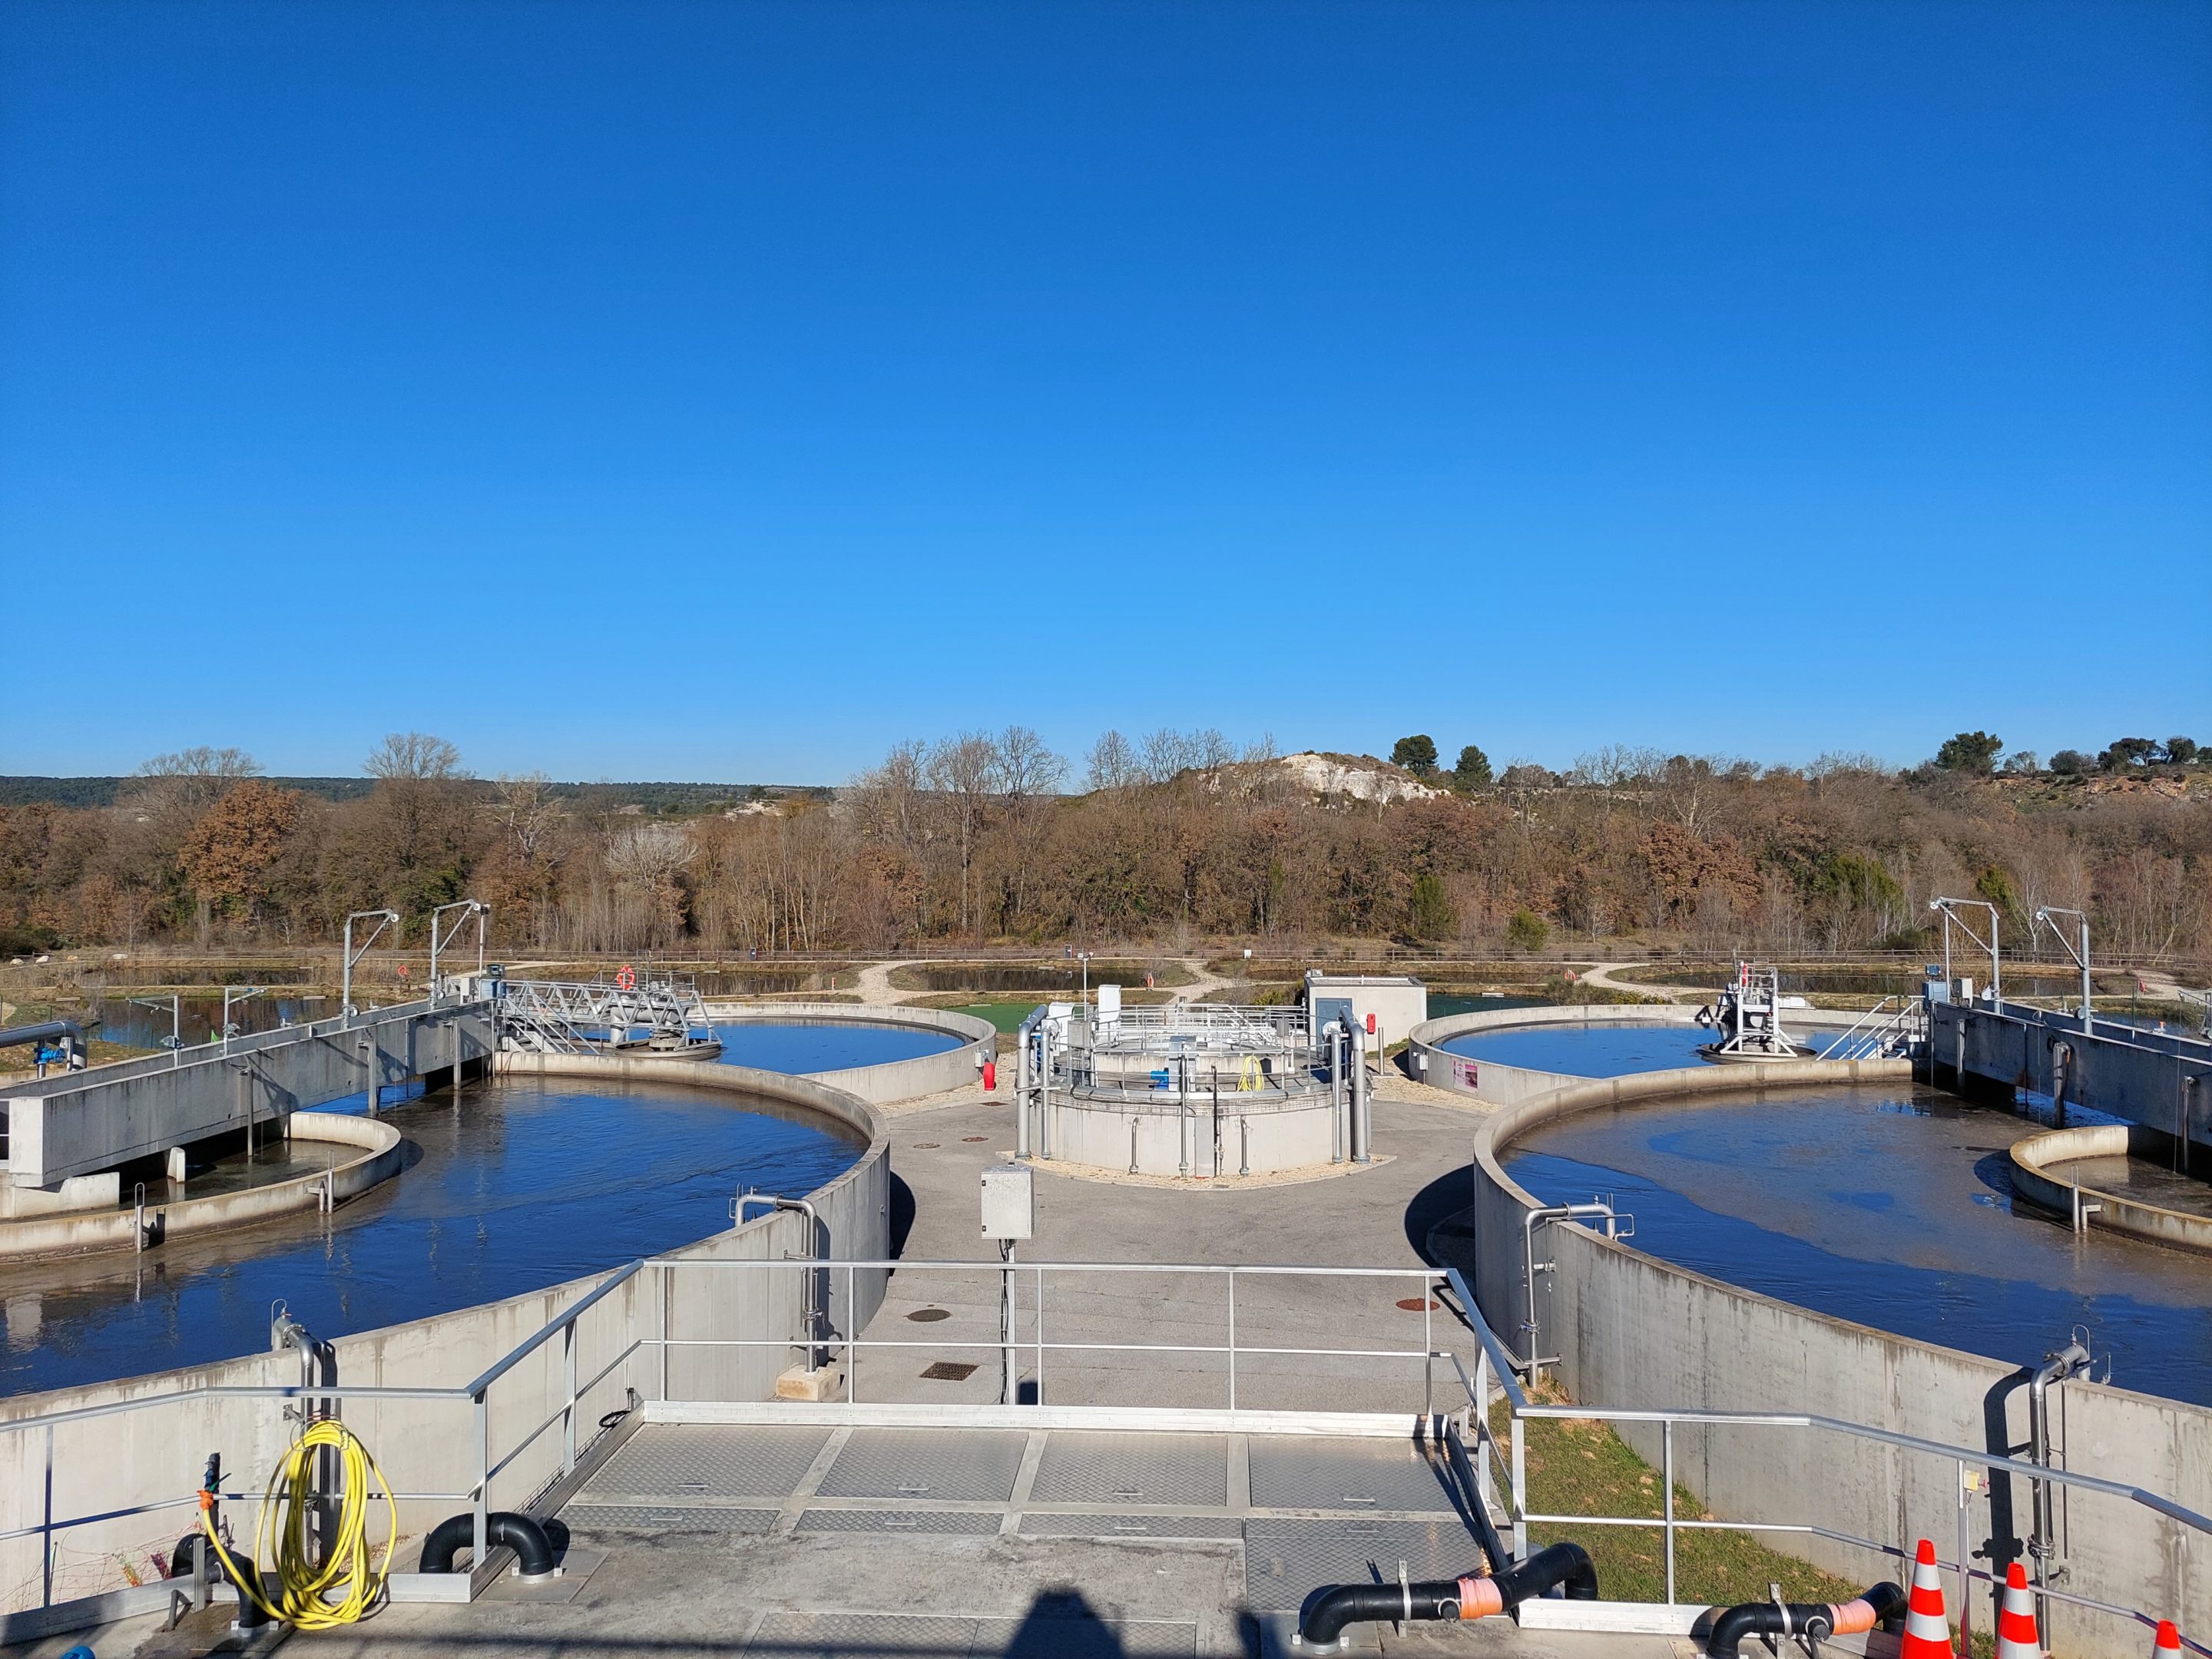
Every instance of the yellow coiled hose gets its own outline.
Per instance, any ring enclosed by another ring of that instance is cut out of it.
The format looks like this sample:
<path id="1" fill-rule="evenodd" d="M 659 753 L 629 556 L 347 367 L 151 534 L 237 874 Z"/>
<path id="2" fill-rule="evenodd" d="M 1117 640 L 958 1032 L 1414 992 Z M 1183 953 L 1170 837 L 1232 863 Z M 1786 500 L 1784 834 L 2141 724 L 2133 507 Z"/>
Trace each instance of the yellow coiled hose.
<path id="1" fill-rule="evenodd" d="M 374 1607 L 383 1590 L 398 1527 L 396 1504 L 387 1481 L 364 1443 L 340 1422 L 325 1419 L 311 1424 L 272 1473 L 261 1506 L 255 1559 L 274 1565 L 281 1589 L 276 1603 L 266 1600 L 262 1585 L 240 1571 L 213 1528 L 213 1498 L 203 1492 L 200 1526 L 231 1579 L 267 1614 L 304 1630 L 326 1629 L 356 1622 Z M 337 1522 L 325 1564 L 318 1571 L 311 1565 L 307 1528 L 308 1511 L 315 1501 L 312 1484 L 314 1453 L 326 1449 L 337 1451 L 343 1474 Z M 372 1480 L 383 1495 L 390 1522 L 381 1565 L 372 1565 L 367 1525 Z"/>

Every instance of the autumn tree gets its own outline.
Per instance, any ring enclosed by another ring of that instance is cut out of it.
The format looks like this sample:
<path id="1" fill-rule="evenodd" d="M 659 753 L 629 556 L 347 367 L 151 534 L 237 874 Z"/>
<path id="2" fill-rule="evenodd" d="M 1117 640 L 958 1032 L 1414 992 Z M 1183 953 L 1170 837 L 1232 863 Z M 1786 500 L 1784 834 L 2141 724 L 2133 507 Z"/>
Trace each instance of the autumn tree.
<path id="1" fill-rule="evenodd" d="M 250 920 L 268 891 L 268 875 L 284 851 L 285 842 L 300 823 L 300 795 L 258 779 L 247 779 L 217 799 L 191 827 L 180 850 L 180 864 L 203 903 L 217 911 L 238 910 Z"/>

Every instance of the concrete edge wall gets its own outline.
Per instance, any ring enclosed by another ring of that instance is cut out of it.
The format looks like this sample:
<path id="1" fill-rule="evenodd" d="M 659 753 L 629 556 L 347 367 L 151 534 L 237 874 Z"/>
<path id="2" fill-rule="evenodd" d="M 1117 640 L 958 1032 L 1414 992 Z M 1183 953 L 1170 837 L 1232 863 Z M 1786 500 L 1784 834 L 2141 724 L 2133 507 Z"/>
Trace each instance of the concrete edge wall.
<path id="1" fill-rule="evenodd" d="M 167 1239 L 243 1226 L 278 1216 L 319 1208 L 325 1176 L 319 1172 L 242 1191 L 147 1204 L 147 1213 Z M 292 1114 L 283 1125 L 289 1139 L 354 1147 L 361 1155 L 332 1165 L 327 1172 L 333 1201 L 341 1204 L 400 1172 L 404 1137 L 392 1125 L 374 1119 L 305 1110 Z M 0 1223 L 0 1261 L 60 1256 L 134 1248 L 138 1222 L 135 1209 L 89 1212 L 84 1211 Z"/>
<path id="2" fill-rule="evenodd" d="M 893 1026 L 952 1035 L 962 1039 L 957 1048 L 917 1058 L 810 1074 L 815 1082 L 851 1093 L 874 1104 L 886 1104 L 962 1088 L 979 1077 L 981 1060 L 995 1058 L 1000 1033 L 989 1021 L 951 1011 L 886 1005 L 825 1003 L 732 1004 L 709 1000 L 705 1003 L 710 1020 L 719 1024 L 851 1024 Z"/>
<path id="3" fill-rule="evenodd" d="M 868 1103 L 804 1078 L 675 1060 L 553 1056 L 510 1056 L 547 1074 L 709 1087 L 827 1115 L 866 1144 L 854 1166 L 812 1193 L 825 1237 L 805 1237 L 804 1217 L 775 1212 L 663 1254 L 695 1267 L 640 1273 L 611 1293 L 578 1322 L 574 1358 L 582 1395 L 574 1419 L 579 1449 L 598 1436 L 599 1418 L 641 1398 L 665 1397 L 662 1349 L 631 1347 L 667 1328 L 679 1339 L 759 1340 L 769 1346 L 666 1350 L 665 1398 L 761 1401 L 800 1353 L 802 1273 L 697 1265 L 724 1261 L 780 1261 L 819 1250 L 851 1260 L 889 1257 L 890 1178 L 888 1131 Z M 296 1432 L 272 1401 L 218 1397 L 154 1402 L 131 1413 L 62 1423 L 51 1430 L 54 1514 L 94 1514 L 191 1497 L 209 1451 L 221 1450 L 234 1490 L 256 1494 Z M 604 1271 L 509 1298 L 335 1339 L 337 1382 L 353 1386 L 461 1387 L 609 1279 Z M 300 1383 L 301 1360 L 289 1353 L 249 1356 L 125 1379 L 0 1400 L 0 1532 L 39 1523 L 47 1483 L 47 1434 L 8 1431 L 9 1422 L 67 1410 L 164 1397 L 189 1388 Z M 475 1413 L 465 1401 L 358 1400 L 343 1410 L 397 1490 L 456 1492 L 474 1479 Z M 194 1525 L 190 1503 L 172 1510 L 99 1522 L 64 1534 L 57 1601 L 114 1588 L 121 1583 L 120 1559 L 141 1560 Z M 566 1395 L 563 1344 L 556 1338 L 517 1364 L 490 1390 L 488 1429 L 495 1462 L 557 1412 Z M 492 1507 L 525 1509 L 559 1474 L 564 1445 L 558 1420 L 492 1483 Z M 880 1307 L 886 1273 L 822 1273 L 831 1331 L 856 1333 Z M 0 1615 L 39 1603 L 40 1565 L 37 1538 L 0 1542 Z M 402 1500 L 401 1530 L 411 1540 L 467 1504 L 453 1499 Z M 246 1502 L 231 1510 L 234 1526 L 251 1537 L 257 1505 Z M 0 1616 L 0 1643 L 13 1639 Z"/>
<path id="4" fill-rule="evenodd" d="M 1694 1011 L 1681 1005 L 1599 1005 L 1476 1011 L 1435 1018 L 1413 1028 L 1400 1065 L 1410 1079 L 1500 1106 L 1511 1105 L 1583 1079 L 1566 1074 L 1470 1059 L 1442 1048 L 1445 1040 L 1474 1032 L 1567 1025 L 1669 1024 L 1686 1027 L 1694 1024 Z M 1853 1012 L 1810 1009 L 1786 1011 L 1787 1024 L 1841 1033 L 1863 1018 Z"/>
<path id="5" fill-rule="evenodd" d="M 2026 1373 L 2001 1362 L 1855 1324 L 1680 1268 L 1581 1226 L 1553 1224 L 1540 1233 L 1537 1256 L 1556 1265 L 1540 1278 L 1538 1339 L 1575 1400 L 1628 1408 L 1696 1407 L 1825 1415 L 1951 1444 L 1996 1449 L 2026 1443 Z M 1925 1534 L 1948 1556 L 1955 1550 L 1959 1497 L 1957 1463 L 1829 1433 L 1784 1429 L 1680 1427 L 1674 1435 L 1677 1476 L 1722 1517 L 1814 1522 L 1906 1547 Z M 1896 1079 L 1909 1075 L 1909 1061 L 1784 1062 L 1579 1082 L 1495 1115 L 1475 1131 L 1472 1207 L 1463 1214 L 1470 1281 L 1486 1317 L 1511 1347 L 1525 1352 L 1522 1219 L 1538 1201 L 1504 1173 L 1498 1155 L 1515 1139 L 1559 1115 L 1639 1099 L 1738 1092 L 1818 1081 Z M 2207 1540 L 2122 1498 L 2069 1497 L 2069 1589 L 2202 1628 L 2212 1624 L 2212 1573 L 2203 1563 Z M 2075 1436 L 2069 1467 L 2155 1491 L 2198 1512 L 2212 1512 L 2212 1411 L 2112 1387 L 2067 1384 Z M 2030 1491 L 2001 1477 L 1972 1512 L 1971 1546 L 2004 1561 L 2021 1553 L 2031 1526 Z M 2134 1659 L 2142 1646 L 2139 1626 L 2055 1606 L 2055 1646 L 2083 1659 Z M 1808 1537 L 1777 1544 L 1860 1583 L 1895 1574 L 1896 1567 L 1855 1547 Z M 1623 1437 L 1656 1467 L 1662 1452 L 1656 1427 L 1621 1425 Z M 1977 1595 L 1976 1626 L 1990 1628 L 1989 1601 Z"/>
<path id="6" fill-rule="evenodd" d="M 2077 1192 L 2083 1203 L 2098 1206 L 2086 1217 L 2087 1224 L 2173 1247 L 2212 1253 L 2212 1217 L 2160 1207 L 2122 1195 L 2058 1179 L 2046 1172 L 2045 1165 L 2084 1158 L 2140 1156 L 2166 1150 L 2172 1145 L 2172 1138 L 2150 1133 L 2135 1124 L 2078 1126 L 2044 1132 L 2014 1143 L 2009 1150 L 2010 1175 L 2015 1191 L 2039 1206 L 2071 1220 Z"/>

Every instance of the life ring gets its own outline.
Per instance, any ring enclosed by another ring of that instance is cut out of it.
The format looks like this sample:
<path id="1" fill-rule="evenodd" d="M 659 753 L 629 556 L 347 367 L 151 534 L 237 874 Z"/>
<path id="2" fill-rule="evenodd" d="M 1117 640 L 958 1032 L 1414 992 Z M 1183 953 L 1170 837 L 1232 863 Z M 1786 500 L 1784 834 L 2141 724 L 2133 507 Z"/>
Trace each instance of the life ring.
<path id="1" fill-rule="evenodd" d="M 626 963 L 617 972 L 615 981 L 617 988 L 624 991 L 635 990 L 637 984 L 637 975 L 633 965 Z"/>

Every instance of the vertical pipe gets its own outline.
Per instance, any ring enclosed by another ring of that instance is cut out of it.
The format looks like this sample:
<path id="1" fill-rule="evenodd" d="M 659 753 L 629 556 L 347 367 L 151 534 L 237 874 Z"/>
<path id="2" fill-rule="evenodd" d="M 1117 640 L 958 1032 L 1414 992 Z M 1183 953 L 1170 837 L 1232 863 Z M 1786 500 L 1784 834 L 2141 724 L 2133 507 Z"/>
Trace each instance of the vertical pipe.
<path id="1" fill-rule="evenodd" d="M 1040 1026 L 1039 1091 L 1039 1156 L 1048 1162 L 1054 1156 L 1051 1109 L 1051 1087 L 1053 1067 L 1052 1036 L 1049 1020 Z"/>
<path id="2" fill-rule="evenodd" d="M 1017 1082 L 1015 1094 L 1017 1107 L 1017 1159 L 1026 1161 L 1030 1157 L 1030 1107 L 1032 1033 L 1026 1028 L 1020 1032 L 1017 1059 Z"/>
<path id="3" fill-rule="evenodd" d="M 660 1292 L 660 1379 L 659 1397 L 664 1402 L 669 1399 L 670 1366 L 669 1328 L 670 1325 L 670 1265 L 664 1261 L 658 1268 Z"/>
<path id="4" fill-rule="evenodd" d="M 1662 1422 L 1662 1483 L 1664 1489 L 1664 1522 L 1666 1601 L 1671 1606 L 1676 1601 L 1676 1540 L 1674 1506 L 1674 1420 L 1670 1418 Z"/>
<path id="5" fill-rule="evenodd" d="M 1343 1080 L 1341 1060 L 1341 1034 L 1328 1036 L 1332 1115 L 1332 1164 L 1341 1163 L 1344 1159 L 1346 1133 L 1344 1118 Z"/>
<path id="6" fill-rule="evenodd" d="M 1178 1178 L 1188 1178 L 1190 1172 L 1192 1127 L 1190 1108 L 1187 1095 L 1178 1103 Z"/>
<path id="7" fill-rule="evenodd" d="M 50 1421 L 45 1427 L 44 1440 L 45 1458 L 42 1527 L 41 1530 L 42 1607 L 52 1605 L 53 1575 L 53 1548 L 54 1428 Z"/>
<path id="8" fill-rule="evenodd" d="M 1249 1158 L 1249 1118 L 1241 1113 L 1239 1117 L 1240 1134 L 1240 1163 L 1239 1176 L 1250 1176 Z"/>
<path id="9" fill-rule="evenodd" d="M 1424 1318 L 1424 1381 L 1425 1393 L 1424 1416 L 1433 1416 L 1433 1370 L 1434 1345 L 1432 1331 L 1432 1312 L 1435 1304 L 1431 1293 L 1436 1286 L 1425 1278 L 1421 1289 Z"/>

